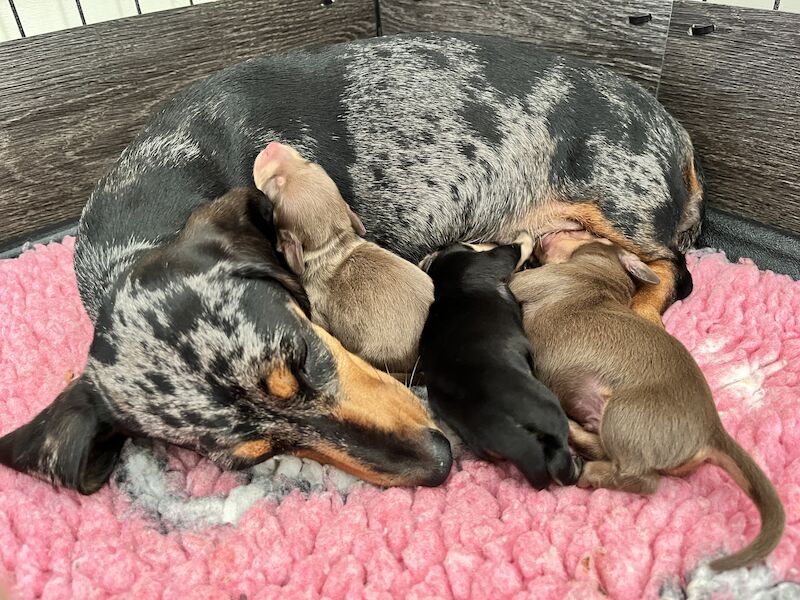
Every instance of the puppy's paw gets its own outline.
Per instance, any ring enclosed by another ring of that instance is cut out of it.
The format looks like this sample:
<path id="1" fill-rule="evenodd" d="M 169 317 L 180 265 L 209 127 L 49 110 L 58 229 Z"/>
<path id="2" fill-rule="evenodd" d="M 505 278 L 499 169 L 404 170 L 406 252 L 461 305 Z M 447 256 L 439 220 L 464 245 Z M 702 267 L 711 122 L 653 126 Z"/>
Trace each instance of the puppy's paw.
<path id="1" fill-rule="evenodd" d="M 520 258 L 515 269 L 520 269 L 532 256 L 534 248 L 534 241 L 532 237 L 529 233 L 523 231 L 518 234 L 513 243 L 520 246 Z"/>
<path id="2" fill-rule="evenodd" d="M 553 481 L 559 485 L 564 486 L 575 484 L 579 479 L 583 470 L 584 462 L 581 457 L 571 453 L 567 448 L 562 447 L 555 450 L 548 448 L 545 449 L 545 453 L 548 471 Z"/>
<path id="3" fill-rule="evenodd" d="M 471 249 L 476 252 L 485 252 L 490 251 L 497 247 L 497 244 L 491 243 L 478 243 L 474 244 L 465 242 L 464 245 L 469 247 Z"/>
<path id="4" fill-rule="evenodd" d="M 528 252 L 528 257 L 533 250 L 534 244 L 534 240 L 530 233 L 526 231 L 519 231 L 517 235 L 512 243 L 518 244 L 522 246 Z"/>

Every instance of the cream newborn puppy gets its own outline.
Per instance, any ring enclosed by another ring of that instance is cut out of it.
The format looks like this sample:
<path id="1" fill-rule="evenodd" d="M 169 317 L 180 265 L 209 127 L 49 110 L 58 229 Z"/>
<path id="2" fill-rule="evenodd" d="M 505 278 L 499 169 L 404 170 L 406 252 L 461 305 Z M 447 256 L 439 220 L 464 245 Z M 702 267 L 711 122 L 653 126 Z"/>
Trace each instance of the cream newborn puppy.
<path id="1" fill-rule="evenodd" d="M 336 185 L 321 166 L 306 160 L 290 146 L 272 141 L 258 156 L 254 164 L 253 176 L 257 187 L 269 197 L 274 206 L 274 218 L 278 233 L 279 247 L 291 269 L 299 276 L 311 303 L 313 320 L 339 339 L 346 348 L 377 367 L 395 373 L 411 372 L 417 360 L 420 335 L 433 299 L 433 285 L 430 278 L 417 266 L 378 246 L 361 238 L 365 231 L 363 224 L 341 196 Z"/>

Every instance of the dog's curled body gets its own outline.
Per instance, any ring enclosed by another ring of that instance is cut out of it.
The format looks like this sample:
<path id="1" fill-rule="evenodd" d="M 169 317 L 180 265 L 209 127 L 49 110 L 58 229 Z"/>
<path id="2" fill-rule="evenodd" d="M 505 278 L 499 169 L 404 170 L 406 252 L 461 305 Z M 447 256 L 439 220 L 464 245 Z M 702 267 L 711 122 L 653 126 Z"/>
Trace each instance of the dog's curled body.
<path id="1" fill-rule="evenodd" d="M 256 462 L 279 450 L 326 457 L 371 480 L 399 484 L 440 481 L 449 469 L 449 453 L 417 400 L 367 368 L 299 314 L 290 294 L 253 264 L 244 270 L 223 257 L 224 247 L 183 263 L 153 261 L 160 249 L 177 240 L 191 214 L 237 186 L 253 186 L 252 165 L 260 149 L 273 140 L 288 142 L 325 169 L 366 226 L 368 239 L 412 261 L 457 240 L 509 242 L 521 229 L 536 235 L 580 224 L 633 250 L 649 261 L 662 261 L 664 286 L 647 291 L 644 308 L 655 315 L 692 286 L 680 256 L 698 235 L 702 195 L 691 142 L 684 129 L 641 87 L 600 67 L 508 40 L 470 35 L 418 34 L 374 39 L 258 58 L 227 68 L 180 93 L 160 109 L 97 185 L 80 217 L 75 263 L 80 295 L 96 330 L 81 382 L 63 392 L 29 427 L 0 438 L 0 462 L 90 492 L 109 474 L 120 445 L 102 443 L 106 436 L 148 436 L 191 447 L 227 465 Z M 399 459 L 409 446 L 419 451 L 418 470 Z M 3 448 L 17 447 L 22 435 L 30 439 L 25 460 Z M 159 278 L 134 279 L 146 262 L 161 273 Z M 202 423 L 202 435 L 191 423 Z"/>

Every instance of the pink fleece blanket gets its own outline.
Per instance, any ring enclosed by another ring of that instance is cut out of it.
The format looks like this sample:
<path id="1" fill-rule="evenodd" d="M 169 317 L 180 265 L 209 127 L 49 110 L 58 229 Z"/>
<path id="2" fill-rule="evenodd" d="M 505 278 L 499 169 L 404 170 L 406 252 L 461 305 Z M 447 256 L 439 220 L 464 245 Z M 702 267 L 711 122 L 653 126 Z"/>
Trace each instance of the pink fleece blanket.
<path id="1" fill-rule="evenodd" d="M 773 479 L 787 507 L 788 525 L 784 539 L 765 566 L 718 576 L 701 565 L 712 556 L 741 547 L 756 534 L 760 521 L 750 502 L 723 473 L 709 465 L 687 479 L 667 479 L 654 497 L 567 488 L 535 493 L 515 471 L 462 457 L 445 486 L 435 489 L 375 489 L 315 463 L 289 458 L 274 459 L 246 473 L 223 473 L 194 454 L 146 444 L 128 444 L 111 484 L 92 497 L 82 497 L 0 467 L 0 579 L 15 598 L 237 599 L 294 598 L 507 598 L 564 599 L 619 598 L 798 597 L 800 576 L 798 508 L 800 491 L 800 283 L 744 264 L 729 264 L 721 254 L 698 253 L 689 258 L 696 289 L 690 298 L 669 310 L 666 325 L 694 354 L 710 381 L 724 424 Z M 0 263 L 0 434 L 22 424 L 54 398 L 70 377 L 82 370 L 93 330 L 79 302 L 72 266 L 72 238 Z"/>

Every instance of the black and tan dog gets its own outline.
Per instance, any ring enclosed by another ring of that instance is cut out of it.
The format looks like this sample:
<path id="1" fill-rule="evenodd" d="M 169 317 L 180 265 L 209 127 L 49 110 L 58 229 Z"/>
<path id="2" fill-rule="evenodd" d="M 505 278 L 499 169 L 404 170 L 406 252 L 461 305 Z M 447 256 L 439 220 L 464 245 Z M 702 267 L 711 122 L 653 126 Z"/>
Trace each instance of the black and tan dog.
<path id="1" fill-rule="evenodd" d="M 244 443 L 251 463 L 278 451 L 302 452 L 341 463 L 371 481 L 401 485 L 440 482 L 446 463 L 438 436 L 425 434 L 432 423 L 414 398 L 349 355 L 305 318 L 294 294 L 277 279 L 260 277 L 266 258 L 243 265 L 225 254 L 237 245 L 209 248 L 200 254 L 164 252 L 189 242 L 183 231 L 191 215 L 234 187 L 252 185 L 252 165 L 260 149 L 274 139 L 285 141 L 325 169 L 366 226 L 369 239 L 415 263 L 431 251 L 457 241 L 509 243 L 521 229 L 536 237 L 563 229 L 586 228 L 641 256 L 660 277 L 661 284 L 643 287 L 634 300 L 637 310 L 655 322 L 673 299 L 686 295 L 692 286 L 681 257 L 699 233 L 702 193 L 690 140 L 684 129 L 645 90 L 605 69 L 508 40 L 476 36 L 424 34 L 388 37 L 256 59 L 231 67 L 191 87 L 159 111 L 95 188 L 80 221 L 75 261 L 80 294 L 96 329 L 85 372 L 30 424 L 0 439 L 0 462 L 89 493 L 108 477 L 125 435 L 148 436 L 191 447 L 227 465 L 239 464 Z M 395 451 L 410 446 L 416 449 L 399 467 Z"/>

